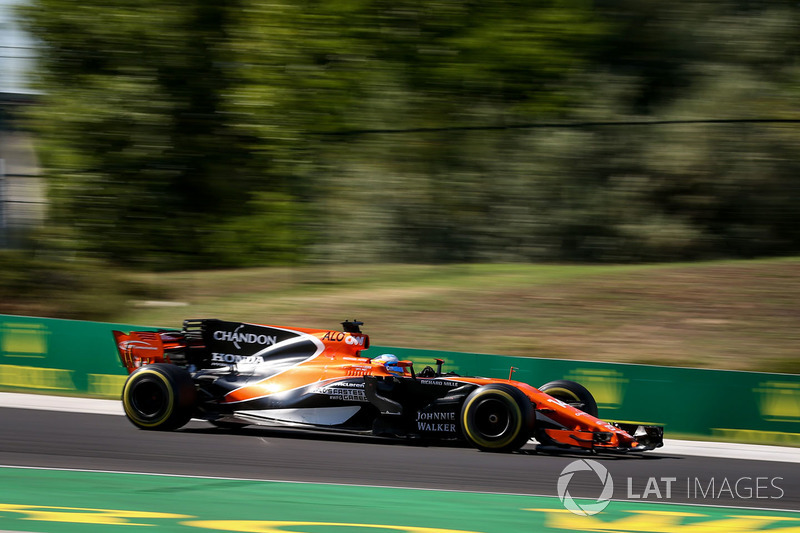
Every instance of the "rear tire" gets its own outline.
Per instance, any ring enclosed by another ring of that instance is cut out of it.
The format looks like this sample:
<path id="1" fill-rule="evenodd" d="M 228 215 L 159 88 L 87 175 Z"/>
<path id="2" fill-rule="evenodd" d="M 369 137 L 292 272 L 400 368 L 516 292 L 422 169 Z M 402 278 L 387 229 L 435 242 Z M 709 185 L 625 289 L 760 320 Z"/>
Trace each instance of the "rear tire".
<path id="1" fill-rule="evenodd" d="M 141 367 L 131 374 L 126 381 L 122 393 L 123 408 L 128 418 L 133 424 L 141 429 L 167 431 L 178 429 L 190 420 L 196 404 L 197 394 L 193 381 L 189 372 L 183 368 L 168 364 L 158 363 Z"/>
<path id="2" fill-rule="evenodd" d="M 490 384 L 477 389 L 470 394 L 464 402 L 461 413 L 462 431 L 467 441 L 480 450 L 491 452 L 511 452 L 519 449 L 528 441 L 532 433 L 534 420 L 534 410 L 531 401 L 519 389 L 507 384 Z"/>

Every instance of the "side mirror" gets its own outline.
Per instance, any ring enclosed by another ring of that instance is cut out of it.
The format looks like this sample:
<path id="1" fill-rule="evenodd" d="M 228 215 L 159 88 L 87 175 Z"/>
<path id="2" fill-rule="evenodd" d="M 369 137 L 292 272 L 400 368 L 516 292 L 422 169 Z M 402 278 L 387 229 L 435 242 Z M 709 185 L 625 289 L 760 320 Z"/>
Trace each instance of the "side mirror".
<path id="1" fill-rule="evenodd" d="M 409 360 L 402 360 L 404 361 L 399 361 L 394 365 L 401 367 L 405 370 L 406 369 L 408 369 L 411 374 L 412 378 L 412 379 L 416 379 L 416 375 L 413 368 L 413 362 Z"/>

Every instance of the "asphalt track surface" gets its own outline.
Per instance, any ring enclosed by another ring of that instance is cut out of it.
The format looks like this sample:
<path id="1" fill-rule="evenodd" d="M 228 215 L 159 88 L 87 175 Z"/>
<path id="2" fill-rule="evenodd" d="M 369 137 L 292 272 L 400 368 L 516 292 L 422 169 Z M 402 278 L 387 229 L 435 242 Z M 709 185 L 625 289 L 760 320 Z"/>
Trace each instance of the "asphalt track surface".
<path id="1" fill-rule="evenodd" d="M 238 431 L 222 430 L 196 420 L 177 432 L 142 431 L 134 427 L 125 417 L 9 408 L 0 408 L 0 465 L 150 473 L 306 482 L 383 486 L 555 496 L 559 476 L 568 463 L 583 458 L 596 460 L 608 469 L 614 481 L 614 499 L 625 500 L 638 495 L 640 501 L 701 504 L 770 509 L 800 510 L 800 464 L 674 455 L 667 450 L 627 456 L 555 455 L 536 452 L 531 444 L 516 454 L 492 454 L 461 446 L 428 446 L 423 443 L 285 429 L 246 428 Z M 568 486 L 573 497 L 597 498 L 602 486 L 594 473 L 578 472 Z M 667 501 L 666 490 L 669 484 L 671 495 Z M 671 483 L 660 478 L 676 478 Z"/>

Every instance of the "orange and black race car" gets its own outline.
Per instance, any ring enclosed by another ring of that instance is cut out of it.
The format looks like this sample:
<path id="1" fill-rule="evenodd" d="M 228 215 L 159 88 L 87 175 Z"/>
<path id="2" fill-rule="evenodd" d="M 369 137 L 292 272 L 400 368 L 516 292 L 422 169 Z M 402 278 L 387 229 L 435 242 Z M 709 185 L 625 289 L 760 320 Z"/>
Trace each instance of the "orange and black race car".
<path id="1" fill-rule="evenodd" d="M 516 451 L 533 438 L 548 449 L 628 452 L 650 450 L 662 446 L 663 427 L 631 424 L 613 424 L 597 419 L 597 404 L 588 390 L 574 381 L 553 381 L 538 388 L 510 379 L 468 377 L 442 372 L 442 360 L 436 359 L 436 369 L 429 366 L 416 373 L 411 361 L 399 361 L 389 353 L 370 358 L 361 355 L 369 345 L 369 337 L 361 332 L 359 321 L 344 321 L 342 331 L 273 326 L 208 319 L 185 321 L 182 330 L 114 332 L 121 360 L 130 373 L 121 394 L 126 415 L 136 427 L 152 430 L 175 430 L 194 418 L 204 419 L 220 427 L 237 427 L 251 424 L 290 426 L 434 440 L 464 440 L 483 451 L 506 452 Z"/>

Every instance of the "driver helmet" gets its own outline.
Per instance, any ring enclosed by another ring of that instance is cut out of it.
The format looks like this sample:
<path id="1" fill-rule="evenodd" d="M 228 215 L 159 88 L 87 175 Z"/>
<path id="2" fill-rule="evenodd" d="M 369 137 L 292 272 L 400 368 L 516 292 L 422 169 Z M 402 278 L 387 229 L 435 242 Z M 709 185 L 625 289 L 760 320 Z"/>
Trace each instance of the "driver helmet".
<path id="1" fill-rule="evenodd" d="M 401 375 L 404 373 L 404 369 L 400 366 L 396 366 L 399 361 L 397 356 L 393 354 L 382 354 L 372 359 L 372 364 L 379 364 L 384 366 L 387 371 Z"/>

